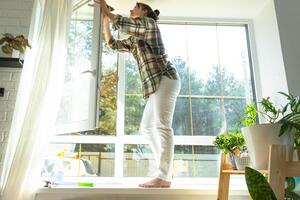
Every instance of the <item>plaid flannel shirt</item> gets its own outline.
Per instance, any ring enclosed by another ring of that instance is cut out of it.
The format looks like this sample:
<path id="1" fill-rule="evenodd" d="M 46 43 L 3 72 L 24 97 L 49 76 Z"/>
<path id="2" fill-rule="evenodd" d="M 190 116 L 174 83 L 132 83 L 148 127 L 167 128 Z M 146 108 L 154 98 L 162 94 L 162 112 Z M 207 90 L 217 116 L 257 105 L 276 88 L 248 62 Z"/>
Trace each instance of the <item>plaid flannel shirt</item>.
<path id="1" fill-rule="evenodd" d="M 129 35 L 129 38 L 122 40 L 117 40 L 112 37 L 108 43 L 108 45 L 111 49 L 116 50 L 122 52 L 131 52 L 137 62 L 139 70 L 140 77 L 142 82 L 143 93 L 143 97 L 146 98 L 157 90 L 160 84 L 161 77 L 164 75 L 172 79 L 178 79 L 178 75 L 175 68 L 172 65 L 167 59 L 164 46 L 162 42 L 160 31 L 155 21 L 151 18 L 145 17 L 141 18 L 133 19 L 119 15 L 115 15 L 113 22 L 113 28 L 120 30 L 121 32 Z"/>

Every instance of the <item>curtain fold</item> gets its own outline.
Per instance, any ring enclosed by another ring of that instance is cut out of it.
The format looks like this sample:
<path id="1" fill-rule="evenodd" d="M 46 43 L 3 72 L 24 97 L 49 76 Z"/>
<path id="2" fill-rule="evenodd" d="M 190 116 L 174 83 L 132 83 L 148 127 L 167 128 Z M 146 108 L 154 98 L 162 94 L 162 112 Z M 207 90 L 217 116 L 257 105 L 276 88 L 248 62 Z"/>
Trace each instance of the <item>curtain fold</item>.
<path id="1" fill-rule="evenodd" d="M 52 133 L 50 131 L 54 125 L 59 104 L 64 81 L 64 72 L 66 60 L 67 44 L 67 39 L 72 7 L 72 0 L 35 0 L 29 36 L 33 49 L 27 50 L 16 101 L 15 109 L 9 136 L 0 183 L 2 200 L 33 200 L 34 198 L 36 189 L 40 186 L 40 175 L 44 153 L 48 145 L 49 139 Z"/>

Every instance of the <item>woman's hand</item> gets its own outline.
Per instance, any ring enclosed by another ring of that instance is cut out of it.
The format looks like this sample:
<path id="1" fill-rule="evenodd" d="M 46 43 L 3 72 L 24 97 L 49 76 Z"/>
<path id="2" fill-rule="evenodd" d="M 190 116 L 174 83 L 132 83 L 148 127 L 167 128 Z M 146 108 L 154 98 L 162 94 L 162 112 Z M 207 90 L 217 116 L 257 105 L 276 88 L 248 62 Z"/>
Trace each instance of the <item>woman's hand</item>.
<path id="1" fill-rule="evenodd" d="M 101 9 L 102 13 L 111 20 L 113 20 L 115 15 L 111 13 L 111 12 L 108 8 L 107 4 L 106 4 L 105 0 L 94 0 L 95 3 L 98 4 Z"/>
<path id="2" fill-rule="evenodd" d="M 101 7 L 99 8 L 107 8 L 107 4 L 106 4 L 105 0 L 95 0 L 93 1 Z"/>

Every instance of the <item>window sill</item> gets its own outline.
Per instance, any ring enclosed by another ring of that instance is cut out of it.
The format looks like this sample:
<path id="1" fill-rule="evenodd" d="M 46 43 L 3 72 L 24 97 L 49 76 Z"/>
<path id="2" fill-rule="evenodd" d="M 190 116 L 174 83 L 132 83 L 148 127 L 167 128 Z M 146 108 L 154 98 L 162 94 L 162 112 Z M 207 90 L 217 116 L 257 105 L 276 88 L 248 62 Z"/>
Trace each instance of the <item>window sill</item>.
<path id="1" fill-rule="evenodd" d="M 61 186 L 52 188 L 40 188 L 37 193 L 36 200 L 63 200 L 67 199 L 74 200 L 103 200 L 113 200 L 117 199 L 136 200 L 162 200 L 160 199 L 169 200 L 169 199 L 176 200 L 193 200 L 197 199 L 210 200 L 215 200 L 217 193 L 217 185 L 209 183 L 206 184 L 202 183 L 198 184 L 193 181 L 192 180 L 192 184 L 183 184 L 182 181 L 173 181 L 172 188 L 139 188 L 137 183 L 131 182 L 126 184 L 108 183 L 95 184 L 94 187 Z M 230 186 L 230 200 L 244 200 L 249 199 L 247 188 L 240 184 L 233 182 Z"/>

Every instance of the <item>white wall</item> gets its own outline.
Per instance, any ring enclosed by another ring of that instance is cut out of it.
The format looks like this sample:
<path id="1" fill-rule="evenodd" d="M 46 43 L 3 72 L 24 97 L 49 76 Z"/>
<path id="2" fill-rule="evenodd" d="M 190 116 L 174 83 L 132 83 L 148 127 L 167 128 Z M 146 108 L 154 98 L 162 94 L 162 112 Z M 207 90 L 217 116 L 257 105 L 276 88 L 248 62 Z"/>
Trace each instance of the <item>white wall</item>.
<path id="1" fill-rule="evenodd" d="M 0 172 L 2 171 L 3 165 L 4 154 L 6 147 L 8 138 L 8 134 L 10 129 L 15 102 L 16 98 L 17 90 L 21 73 L 21 69 L 19 68 L 16 69 L 12 68 L 6 68 L 0 67 L 0 86 L 1 88 L 5 88 L 4 96 L 0 98 Z"/>
<path id="2" fill-rule="evenodd" d="M 299 12 L 300 6 L 300 0 L 274 0 L 279 31 L 285 67 L 286 73 L 289 92 L 295 95 L 300 95 L 300 10 Z"/>
<path id="3" fill-rule="evenodd" d="M 14 108 L 17 89 L 21 72 L 21 69 L 7 68 L 2 68 L 7 66 L 0 66 L 0 87 L 5 87 L 5 92 L 4 97 L 0 97 L 0 173 L 3 166 L 4 153 L 5 151 L 10 127 Z M 9 32 L 15 35 L 18 34 L 22 34 L 28 36 L 31 15 L 33 4 L 33 0 L 0 0 L 0 38 L 3 33 Z M 2 55 L 2 51 L 0 51 L 0 58 Z"/>
<path id="4" fill-rule="evenodd" d="M 288 90 L 286 77 L 284 65 L 281 48 L 280 42 L 280 38 L 278 29 L 277 24 L 276 15 L 273 2 L 274 1 L 270 0 L 265 6 L 257 15 L 253 20 L 254 32 L 255 36 L 256 54 L 258 63 L 255 67 L 255 77 L 257 85 L 257 92 L 259 101 L 263 97 L 269 96 L 278 104 L 280 104 L 282 98 L 276 92 L 281 91 L 287 92 Z"/>

